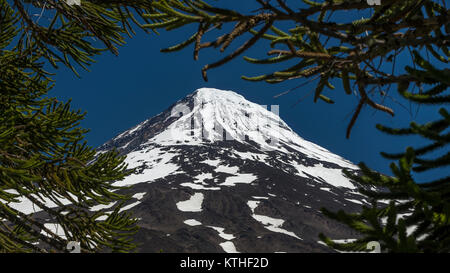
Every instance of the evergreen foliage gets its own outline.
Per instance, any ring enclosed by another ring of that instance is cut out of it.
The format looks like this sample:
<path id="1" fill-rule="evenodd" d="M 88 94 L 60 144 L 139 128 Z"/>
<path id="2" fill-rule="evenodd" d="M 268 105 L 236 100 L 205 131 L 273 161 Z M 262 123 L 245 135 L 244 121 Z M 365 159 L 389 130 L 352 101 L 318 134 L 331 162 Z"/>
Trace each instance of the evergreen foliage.
<path id="1" fill-rule="evenodd" d="M 48 62 L 56 68 L 60 63 L 74 70 L 73 62 L 85 68 L 94 61 L 93 57 L 107 49 L 117 54 L 116 45 L 121 45 L 126 34 L 132 35 L 131 22 L 141 25 L 135 17 L 149 10 L 150 1 L 83 1 L 83 6 L 68 6 L 65 1 L 12 1 L 0 0 L 0 252 L 65 252 L 69 241 L 74 241 L 80 244 L 82 252 L 110 251 L 131 252 L 135 247 L 131 237 L 137 230 L 136 221 L 129 212 L 121 211 L 123 204 L 131 197 L 115 193 L 124 187 L 112 187 L 112 181 L 120 180 L 130 173 L 117 151 L 99 154 L 82 140 L 87 130 L 78 127 L 85 114 L 71 109 L 70 102 L 64 103 L 47 95 L 53 86 L 52 75 L 43 69 Z M 45 225 L 37 218 L 36 213 L 44 213 L 58 228 L 57 233 L 51 228 L 52 224 Z M 46 22 L 35 17 L 36 10 L 54 16 L 48 25 L 39 22 Z M 24 202 L 34 208 L 34 213 L 25 214 L 18 209 Z M 98 205 L 112 206 L 112 212 L 96 211 L 90 209 Z M 140 17 L 143 23 L 153 21 Z M 100 43 L 95 41 L 101 41 L 105 49 L 99 48 Z"/>
<path id="2" fill-rule="evenodd" d="M 335 249 L 346 251 L 365 251 L 369 241 L 379 241 L 382 250 L 389 252 L 442 252 L 446 253 L 450 251 L 450 177 L 448 173 L 441 177 L 432 181 L 416 181 L 413 175 L 442 168 L 448 168 L 450 164 L 450 153 L 448 148 L 450 143 L 450 112 L 444 107 L 439 110 L 440 119 L 424 124 L 411 123 L 409 128 L 398 129 L 377 125 L 378 129 L 385 133 L 397 136 L 416 135 L 428 140 L 430 144 L 420 147 L 408 147 L 404 153 L 382 153 L 383 157 L 392 160 L 398 160 L 398 164 L 392 163 L 391 167 L 394 177 L 382 175 L 370 169 L 364 164 L 359 164 L 364 175 L 358 176 L 344 170 L 346 176 L 362 185 L 375 186 L 375 189 L 360 188 L 360 192 L 370 197 L 373 203 L 372 207 L 364 207 L 361 214 L 350 214 L 340 211 L 336 213 L 323 208 L 322 212 L 330 217 L 346 224 L 363 234 L 362 238 L 351 243 L 344 244 L 336 243 L 321 233 L 320 238 Z M 406 67 L 410 76 L 434 86 L 427 91 L 417 94 L 413 94 L 407 91 L 408 83 L 400 83 L 398 92 L 406 99 L 422 105 L 430 104 L 448 106 L 449 102 L 450 71 L 446 69 L 438 69 L 421 57 L 416 50 L 414 62 L 419 68 Z M 380 202 L 389 202 L 387 206 Z"/>

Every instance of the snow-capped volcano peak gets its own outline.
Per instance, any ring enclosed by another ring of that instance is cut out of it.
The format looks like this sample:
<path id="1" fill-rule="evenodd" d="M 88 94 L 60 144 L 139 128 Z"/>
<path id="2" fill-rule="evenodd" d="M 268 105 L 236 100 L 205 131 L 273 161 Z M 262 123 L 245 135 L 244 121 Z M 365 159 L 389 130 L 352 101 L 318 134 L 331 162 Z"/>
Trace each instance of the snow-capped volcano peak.
<path id="1" fill-rule="evenodd" d="M 280 137 L 279 134 L 281 126 L 286 131 L 291 131 L 278 116 L 278 107 L 275 106 L 271 113 L 265 107 L 248 101 L 242 96 L 234 92 L 202 87 L 189 96 L 191 100 L 178 102 L 171 110 L 171 117 L 178 118 L 167 129 L 166 131 L 154 137 L 151 141 L 163 144 L 172 144 L 176 143 L 189 144 L 198 144 L 204 142 L 212 142 L 228 140 L 234 140 L 240 142 L 251 140 L 257 143 L 264 149 L 268 149 L 272 150 L 277 147 L 277 141 Z"/>
<path id="2" fill-rule="evenodd" d="M 254 141 L 263 149 L 274 150 L 280 147 L 278 140 L 280 139 L 287 140 L 292 131 L 280 118 L 278 105 L 267 106 L 254 103 L 247 100 L 242 96 L 232 91 L 225 91 L 216 89 L 202 88 L 195 93 L 194 100 L 194 105 L 199 106 L 192 111 L 194 119 L 197 118 L 202 122 L 203 134 L 203 138 L 209 141 L 234 140 L 241 142 L 248 140 Z"/>
<path id="3" fill-rule="evenodd" d="M 297 134 L 280 118 L 278 105 L 265 106 L 254 103 L 247 100 L 242 96 L 232 91 L 227 91 L 211 88 L 201 88 L 176 104 L 170 111 L 169 118 L 177 118 L 165 130 L 151 138 L 149 142 L 164 145 L 199 145 L 219 141 L 235 141 L 256 144 L 261 151 L 273 151 L 288 152 L 293 149 L 319 160 L 326 160 L 342 167 L 356 169 L 355 165 L 319 146 L 302 138 Z"/>

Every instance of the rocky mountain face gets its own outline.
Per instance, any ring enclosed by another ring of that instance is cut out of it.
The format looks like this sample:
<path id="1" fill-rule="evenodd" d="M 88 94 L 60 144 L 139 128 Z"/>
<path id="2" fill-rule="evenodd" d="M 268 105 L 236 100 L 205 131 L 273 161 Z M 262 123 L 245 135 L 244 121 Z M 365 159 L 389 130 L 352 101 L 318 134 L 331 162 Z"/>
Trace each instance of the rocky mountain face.
<path id="1" fill-rule="evenodd" d="M 140 244 L 138 252 L 331 252 L 329 248 L 318 242 L 318 234 L 322 232 L 335 239 L 353 239 L 356 235 L 346 227 L 324 216 L 319 209 L 323 207 L 333 210 L 357 211 L 368 201 L 357 191 L 356 186 L 341 173 L 343 167 L 358 172 L 357 166 L 321 147 L 300 137 L 278 116 L 276 106 L 269 109 L 251 102 L 235 92 L 206 88 L 202 88 L 182 99 L 163 112 L 122 133 L 99 148 L 100 153 L 116 148 L 126 157 L 126 163 L 136 171 L 115 185 L 133 185 L 126 191 L 134 196 L 124 209 L 132 211 L 139 220 L 140 230 L 135 239 Z"/>

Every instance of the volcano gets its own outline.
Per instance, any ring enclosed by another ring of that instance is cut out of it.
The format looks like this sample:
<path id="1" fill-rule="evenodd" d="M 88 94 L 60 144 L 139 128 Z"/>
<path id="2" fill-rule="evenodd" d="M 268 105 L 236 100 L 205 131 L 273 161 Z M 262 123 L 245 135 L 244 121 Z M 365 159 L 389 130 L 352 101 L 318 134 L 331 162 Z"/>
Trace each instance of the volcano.
<path id="1" fill-rule="evenodd" d="M 358 174 L 358 167 L 341 157 L 301 137 L 279 118 L 277 106 L 267 107 L 250 102 L 235 92 L 202 87 L 175 103 L 165 111 L 120 134 L 100 147 L 98 153 L 116 149 L 126 157 L 125 161 L 134 172 L 121 181 L 113 182 L 117 186 L 133 186 L 121 192 L 134 196 L 123 209 L 131 211 L 139 220 L 140 231 L 135 235 L 135 240 L 139 245 L 138 252 L 184 252 L 188 253 L 225 252 L 233 253 L 240 252 L 330 252 L 334 251 L 319 242 L 318 233 L 324 233 L 334 239 L 352 239 L 358 235 L 352 230 L 320 213 L 322 207 L 333 210 L 359 211 L 364 204 L 369 204 L 365 196 L 358 193 L 356 184 L 342 174 L 343 168 Z M 112 208 L 103 207 L 106 212 Z"/>

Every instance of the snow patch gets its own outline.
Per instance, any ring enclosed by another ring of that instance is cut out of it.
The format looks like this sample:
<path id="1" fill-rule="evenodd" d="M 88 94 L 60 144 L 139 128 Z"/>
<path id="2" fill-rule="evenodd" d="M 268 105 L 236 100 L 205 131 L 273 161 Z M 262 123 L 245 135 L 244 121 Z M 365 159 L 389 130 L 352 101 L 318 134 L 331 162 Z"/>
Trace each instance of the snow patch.
<path id="1" fill-rule="evenodd" d="M 187 219 L 189 220 L 185 220 L 184 222 L 186 225 L 193 226 L 197 226 L 202 225 L 202 223 L 194 219 Z"/>
<path id="2" fill-rule="evenodd" d="M 107 205 L 101 204 L 97 205 L 90 208 L 90 211 L 98 211 L 104 209 L 110 208 L 116 204 L 118 202 L 112 202 L 109 204 L 105 204 Z"/>
<path id="3" fill-rule="evenodd" d="M 234 186 L 239 183 L 248 184 L 249 184 L 256 180 L 258 178 L 253 174 L 237 174 L 239 175 L 228 177 L 227 177 L 223 183 L 222 183 L 218 185 L 225 186 Z"/>
<path id="4" fill-rule="evenodd" d="M 143 192 L 141 193 L 137 193 L 132 196 L 132 198 L 134 198 L 140 200 L 143 198 L 146 193 L 147 192 Z"/>
<path id="5" fill-rule="evenodd" d="M 175 164 L 169 162 L 174 157 L 179 154 L 163 151 L 158 148 L 152 148 L 146 151 L 137 151 L 129 153 L 125 159 L 125 163 L 127 163 L 129 168 L 133 168 L 140 167 L 144 168 L 141 173 L 134 173 L 126 177 L 122 180 L 114 183 L 113 186 L 127 186 L 145 182 L 152 182 L 157 179 L 165 177 L 173 173 L 179 169 L 179 166 Z"/>
<path id="6" fill-rule="evenodd" d="M 346 200 L 350 202 L 351 202 L 362 205 L 364 204 L 360 201 L 355 199 L 353 199 L 343 198 Z"/>
<path id="7" fill-rule="evenodd" d="M 59 237 L 63 239 L 66 239 L 67 237 L 62 226 L 60 224 L 54 223 L 47 223 L 43 225 L 46 228 L 51 232 L 55 234 Z M 41 234 L 42 234 L 47 237 L 52 237 L 52 235 L 48 233 L 44 230 L 41 230 Z"/>
<path id="8" fill-rule="evenodd" d="M 264 197 L 256 196 L 252 196 L 253 199 L 265 199 L 266 200 L 270 198 L 268 197 Z"/>
<path id="9" fill-rule="evenodd" d="M 239 167 L 235 166 L 227 166 L 219 165 L 215 170 L 215 172 L 220 172 L 224 173 L 233 174 L 233 175 L 238 173 L 239 169 Z"/>
<path id="10" fill-rule="evenodd" d="M 200 162 L 201 163 L 207 164 L 214 167 L 215 167 L 219 165 L 221 161 L 222 160 L 218 159 L 212 160 L 208 159 Z"/>
<path id="11" fill-rule="evenodd" d="M 125 211 L 130 209 L 140 204 L 142 202 L 138 201 L 135 201 L 137 202 L 132 203 L 121 208 L 119 212 Z"/>
<path id="12" fill-rule="evenodd" d="M 227 241 L 219 244 L 226 253 L 239 253 L 236 249 L 236 248 L 233 242 Z"/>
<path id="13" fill-rule="evenodd" d="M 194 183 L 205 184 L 204 180 L 209 179 L 213 179 L 213 175 L 210 173 L 204 173 L 200 174 L 194 177 Z"/>
<path id="14" fill-rule="evenodd" d="M 17 202 L 11 202 L 7 203 L 0 199 L 0 202 L 6 204 L 10 207 L 23 213 L 28 215 L 33 213 L 42 211 L 42 209 L 40 208 L 30 200 L 24 196 L 20 196 L 15 199 L 19 201 Z M 44 197 L 43 199 L 39 198 L 35 195 L 31 195 L 37 199 L 48 207 L 50 208 L 54 208 L 58 206 L 56 203 L 49 199 Z M 58 198 L 58 199 L 63 205 L 67 205 L 72 203 L 67 199 L 63 198 Z M 10 193 L 18 194 L 15 192 L 10 191 Z M 74 199 L 76 200 L 77 198 L 71 194 Z"/>
<path id="15" fill-rule="evenodd" d="M 266 160 L 269 157 L 265 154 L 256 153 L 246 152 L 242 152 L 234 151 L 234 154 L 239 158 L 246 159 L 254 161 L 258 161 L 262 162 Z"/>
<path id="16" fill-rule="evenodd" d="M 219 190 L 222 188 L 218 187 L 206 187 L 200 184 L 190 183 L 192 182 L 188 182 L 184 183 L 179 184 L 184 187 L 188 187 L 193 189 L 196 190 Z"/>
<path id="17" fill-rule="evenodd" d="M 303 239 L 299 237 L 294 233 L 281 228 L 281 227 L 285 221 L 286 220 L 274 218 L 262 215 L 258 215 L 254 213 L 254 211 L 258 205 L 259 205 L 260 201 L 253 201 L 251 200 L 247 202 L 247 204 L 250 208 L 252 212 L 252 217 L 257 221 L 261 223 L 267 229 L 273 232 L 282 233 L 293 237 L 300 240 L 304 240 Z"/>
<path id="18" fill-rule="evenodd" d="M 225 229 L 221 227 L 209 226 L 207 226 L 217 231 L 219 236 L 224 239 L 227 240 L 231 240 L 235 238 L 236 237 L 232 234 L 228 234 L 224 232 Z"/>
<path id="19" fill-rule="evenodd" d="M 319 178 L 323 179 L 318 182 L 325 182 L 333 186 L 338 187 L 343 187 L 352 189 L 356 189 L 356 187 L 348 178 L 344 176 L 341 169 L 326 168 L 320 163 L 313 166 L 305 166 L 298 163 L 294 161 L 290 161 L 293 167 L 295 167 L 298 172 L 298 175 L 309 179 L 311 175 L 315 179 Z"/>
<path id="20" fill-rule="evenodd" d="M 204 195 L 201 193 L 195 193 L 194 195 L 190 197 L 190 199 L 176 203 L 177 208 L 181 211 L 186 212 L 201 212 L 202 210 L 202 203 L 204 199 Z"/>

